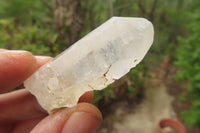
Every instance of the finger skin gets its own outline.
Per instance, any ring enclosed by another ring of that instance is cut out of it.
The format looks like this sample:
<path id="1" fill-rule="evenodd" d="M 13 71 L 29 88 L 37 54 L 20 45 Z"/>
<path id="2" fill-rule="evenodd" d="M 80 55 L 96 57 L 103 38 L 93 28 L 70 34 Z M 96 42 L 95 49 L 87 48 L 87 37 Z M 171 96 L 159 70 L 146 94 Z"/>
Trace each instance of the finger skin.
<path id="1" fill-rule="evenodd" d="M 48 56 L 35 56 L 38 66 L 36 67 L 39 68 L 45 64 L 51 61 L 53 58 Z"/>
<path id="2" fill-rule="evenodd" d="M 47 115 L 47 112 L 43 110 L 39 104 L 38 103 L 34 96 L 30 94 L 31 93 L 24 89 L 20 89 L 22 90 L 15 91 L 5 94 L 0 95 L 0 123 L 8 123 L 12 122 L 12 123 L 28 119 L 30 119 L 45 116 Z"/>
<path id="3" fill-rule="evenodd" d="M 0 132 L 3 133 L 10 133 L 12 131 L 13 125 L 11 124 L 7 125 L 3 124 L 0 124 Z"/>
<path id="4" fill-rule="evenodd" d="M 0 52 L 8 51 L 6 50 L 8 49 L 4 49 L 0 48 Z"/>
<path id="5" fill-rule="evenodd" d="M 100 119 L 95 116 L 92 114 L 87 113 L 83 112 L 76 112 L 72 114 L 66 123 L 63 128 L 62 133 L 95 133 L 95 132 L 99 126 L 100 124 Z"/>
<path id="6" fill-rule="evenodd" d="M 29 91 L 25 89 L 21 89 L 21 90 L 14 91 L 9 93 L 3 94 L 0 95 L 0 122 L 4 122 L 4 123 L 21 121 L 27 119 L 35 118 L 48 115 L 47 114 L 47 112 L 41 107 L 36 99 Z M 93 92 L 87 92 L 81 97 L 79 102 L 91 102 L 93 97 Z"/>
<path id="7" fill-rule="evenodd" d="M 81 133 L 85 133 L 84 131 L 84 127 L 90 127 L 90 131 L 93 131 L 91 132 L 86 132 L 88 133 L 92 133 L 97 129 L 101 122 L 102 118 L 101 112 L 94 106 L 90 104 L 86 103 L 79 103 L 78 105 L 72 108 L 64 108 L 48 116 L 39 123 L 31 132 L 32 133 L 59 133 L 63 132 L 63 133 L 68 130 L 69 131 L 73 131 L 74 126 L 72 120 L 70 119 L 73 115 L 74 118 L 74 115 L 72 114 L 77 114 L 80 116 L 75 118 L 78 121 L 74 122 L 83 126 L 82 129 L 83 129 Z M 88 121 L 83 123 L 80 123 L 82 118 L 87 116 Z M 66 128 L 71 125 L 71 129 L 66 129 Z M 82 114 L 84 115 L 81 115 Z M 82 116 L 84 117 L 81 117 Z M 79 118 L 81 119 L 78 119 Z M 85 124 L 87 125 L 84 125 Z"/>
<path id="8" fill-rule="evenodd" d="M 37 69 L 37 65 L 36 60 L 33 55 L 29 52 L 25 51 L 11 51 L 7 50 L 9 51 L 0 52 L 0 92 L 3 92 L 8 91 L 15 88 L 21 84 L 26 79 Z"/>
<path id="9" fill-rule="evenodd" d="M 28 133 L 43 119 L 45 118 L 43 117 L 39 117 L 41 118 L 35 118 L 22 121 L 16 124 L 12 129 L 12 133 Z"/>
<path id="10" fill-rule="evenodd" d="M 79 102 L 86 102 L 91 103 L 93 99 L 93 91 L 88 91 L 90 92 L 87 92 L 84 94 L 79 98 Z"/>

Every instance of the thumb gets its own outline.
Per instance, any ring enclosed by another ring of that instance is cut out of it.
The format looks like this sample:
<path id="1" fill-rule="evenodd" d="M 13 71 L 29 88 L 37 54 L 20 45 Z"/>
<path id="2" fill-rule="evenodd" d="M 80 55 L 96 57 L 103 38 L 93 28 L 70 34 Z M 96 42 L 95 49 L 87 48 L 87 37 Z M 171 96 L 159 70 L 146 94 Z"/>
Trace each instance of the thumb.
<path id="1" fill-rule="evenodd" d="M 88 103 L 79 103 L 76 107 L 70 108 L 65 108 L 58 111 L 48 116 L 41 121 L 31 132 L 32 133 L 95 133 L 95 132 L 98 128 L 102 120 L 102 116 L 99 110 L 94 106 Z"/>

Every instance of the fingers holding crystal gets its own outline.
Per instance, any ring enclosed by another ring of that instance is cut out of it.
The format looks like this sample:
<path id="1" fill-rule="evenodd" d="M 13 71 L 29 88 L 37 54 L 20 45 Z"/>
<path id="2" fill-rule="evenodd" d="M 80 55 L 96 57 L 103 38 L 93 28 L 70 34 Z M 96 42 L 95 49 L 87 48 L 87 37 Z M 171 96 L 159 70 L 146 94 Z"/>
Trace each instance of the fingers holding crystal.
<path id="1" fill-rule="evenodd" d="M 34 96 L 30 94 L 31 93 L 24 89 L 20 89 L 22 90 L 19 90 L 4 94 L 0 95 L 0 122 L 8 123 L 13 122 L 11 123 L 21 121 L 27 119 L 38 118 L 36 117 L 46 116 L 47 114 L 40 106 Z"/>
<path id="2" fill-rule="evenodd" d="M 100 124 L 102 120 L 102 116 L 100 111 L 94 106 L 90 104 L 86 103 L 79 103 L 78 105 L 72 108 L 64 108 L 48 116 L 39 123 L 32 131 L 32 133 L 41 133 L 45 132 L 52 133 L 76 133 L 93 133 L 96 131 Z"/>

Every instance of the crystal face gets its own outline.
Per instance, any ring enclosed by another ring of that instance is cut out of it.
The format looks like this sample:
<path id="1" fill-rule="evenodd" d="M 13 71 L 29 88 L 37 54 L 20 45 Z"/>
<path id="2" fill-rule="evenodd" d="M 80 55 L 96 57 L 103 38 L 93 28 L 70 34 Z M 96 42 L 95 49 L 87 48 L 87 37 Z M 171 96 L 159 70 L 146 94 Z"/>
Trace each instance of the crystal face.
<path id="1" fill-rule="evenodd" d="M 24 82 L 25 87 L 35 96 L 42 107 L 50 113 L 59 108 L 64 107 L 71 107 L 76 105 L 81 95 L 88 91 L 96 90 L 100 90 L 104 88 L 129 72 L 129 70 L 137 65 L 143 58 L 152 44 L 153 40 L 154 33 L 153 26 L 151 22 L 143 18 L 125 17 L 113 17 L 107 21 L 84 37 L 62 53 L 58 56 L 52 61 L 42 67 L 31 76 Z"/>

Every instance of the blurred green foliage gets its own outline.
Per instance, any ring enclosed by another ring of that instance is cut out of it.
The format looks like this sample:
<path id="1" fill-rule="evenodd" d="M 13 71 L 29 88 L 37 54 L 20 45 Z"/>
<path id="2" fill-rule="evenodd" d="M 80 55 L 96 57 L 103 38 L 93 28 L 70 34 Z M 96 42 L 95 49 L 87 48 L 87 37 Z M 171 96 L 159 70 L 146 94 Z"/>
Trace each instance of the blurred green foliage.
<path id="1" fill-rule="evenodd" d="M 26 26 L 17 25 L 14 19 L 1 19 L 0 22 L 0 36 L 1 47 L 11 49 L 21 49 L 31 51 L 35 54 L 51 55 L 55 53 L 53 52 L 56 51 L 56 48 L 54 44 L 56 43 L 57 36 L 58 35 L 50 30 L 50 29 L 42 27 L 38 25 Z M 53 45 L 52 46 L 52 47 L 49 46 Z"/>
<path id="2" fill-rule="evenodd" d="M 148 73 L 148 66 L 147 66 L 143 64 L 140 64 L 138 65 L 134 68 L 130 70 L 130 73 L 129 71 L 128 75 L 130 79 L 133 83 L 132 85 L 128 85 L 127 90 L 128 88 L 128 93 L 129 97 L 133 97 L 138 95 L 142 95 L 140 94 L 144 92 L 142 92 L 144 87 L 144 82 L 142 80 L 144 77 L 149 78 L 151 78 L 149 74 Z"/>
<path id="3" fill-rule="evenodd" d="M 51 21 L 52 19 L 53 14 L 52 13 L 49 9 L 50 8 L 52 8 L 52 4 L 49 2 L 45 0 L 26 0 L 28 1 L 20 0 L 0 0 L 0 18 L 6 19 L 15 18 L 18 22 L 24 26 L 25 25 L 27 25 L 31 23 L 35 23 L 37 22 L 42 23 Z"/>
<path id="4" fill-rule="evenodd" d="M 95 90 L 94 93 L 94 98 L 93 103 L 96 104 L 101 100 L 104 99 L 105 102 L 107 103 L 112 99 L 114 98 L 113 89 L 112 85 L 110 85 L 108 86 L 101 91 Z"/>
<path id="5" fill-rule="evenodd" d="M 182 36 L 187 32 L 185 26 L 190 20 L 188 13 L 191 7 L 192 0 L 182 0 L 184 1 L 176 0 L 172 1 L 158 0 L 115 0 L 113 2 L 113 10 L 110 9 L 110 0 L 102 0 L 92 1 L 86 0 L 81 2 L 81 8 L 83 8 L 83 12 L 84 16 L 83 25 L 82 36 L 86 35 L 90 31 L 101 24 L 109 18 L 111 13 L 117 16 L 124 16 L 145 17 L 153 22 L 155 30 L 155 38 L 154 45 L 151 50 L 151 53 L 162 55 L 166 53 L 172 52 L 177 43 L 176 35 Z M 0 0 L 0 19 L 4 26 L 1 25 L 0 30 L 2 36 L 0 42 L 0 46 L 5 48 L 14 49 L 22 49 L 29 50 L 34 53 L 39 54 L 57 55 L 60 51 L 64 50 L 67 46 L 66 42 L 63 42 L 57 38 L 58 34 L 55 29 L 55 25 L 53 17 L 53 7 L 52 3 L 45 0 L 31 0 L 27 1 L 21 0 L 12 0 L 3 1 L 5 0 Z M 15 47 L 15 42 L 21 43 L 21 45 L 30 45 L 23 47 Z M 36 48 L 38 48 L 44 52 L 37 52 Z M 12 40 L 13 42 L 12 47 L 9 41 L 6 40 Z M 67 31 L 66 27 L 63 27 L 62 31 Z M 36 37 L 34 33 L 39 33 L 35 34 L 42 37 Z M 11 36 L 15 33 L 19 35 Z M 28 33 L 30 35 L 24 35 Z"/>
<path id="6" fill-rule="evenodd" d="M 81 33 L 82 37 L 101 24 L 113 15 L 118 16 L 125 16 L 144 17 L 150 20 L 154 24 L 155 32 L 155 38 L 153 46 L 143 62 L 134 69 L 132 69 L 128 75 L 128 76 L 134 84 L 128 85 L 125 91 L 131 97 L 138 95 L 138 88 L 143 88 L 142 78 L 148 75 L 149 66 L 153 69 L 162 59 L 165 54 L 171 54 L 172 57 L 176 59 L 175 64 L 180 70 L 177 76 L 181 81 L 189 81 L 189 87 L 186 97 L 190 97 L 193 104 L 191 108 L 188 112 L 182 113 L 187 123 L 192 124 L 200 124 L 200 76 L 200 38 L 199 40 L 200 32 L 200 27 L 199 23 L 200 17 L 200 5 L 198 1 L 190 0 L 113 0 L 85 0 L 81 1 L 81 5 L 83 17 L 83 27 Z M 65 26 L 57 32 L 54 17 L 54 6 L 50 1 L 44 0 L 0 0 L 0 47 L 10 49 L 22 49 L 30 51 L 34 54 L 55 56 L 68 47 L 66 41 L 59 38 L 59 32 L 69 32 L 69 27 Z M 112 84 L 102 91 L 95 92 L 95 98 L 94 102 L 97 102 L 103 98 L 106 101 L 115 97 Z"/>
<path id="7" fill-rule="evenodd" d="M 35 54 L 51 55 L 51 56 L 56 54 L 57 47 L 56 45 L 57 33 L 55 33 L 53 23 L 52 25 L 53 18 L 52 14 L 49 10 L 48 8 L 44 8 L 46 3 L 47 5 L 51 7 L 52 5 L 46 2 L 37 0 L 36 1 L 32 0 L 27 1 L 19 0 L 10 0 L 6 1 L 0 0 L 0 47 L 6 48 L 9 49 L 21 49 L 30 51 L 34 53 Z"/>
<path id="8" fill-rule="evenodd" d="M 200 27 L 199 22 L 200 24 L 200 1 L 196 0 L 195 3 L 198 8 L 196 8 L 194 12 L 190 14 L 192 17 L 188 26 L 188 29 L 189 27 L 191 33 L 186 37 L 179 37 L 179 42 L 180 46 L 177 50 L 175 65 L 180 69 L 180 71 L 177 75 L 177 79 L 181 80 L 183 82 L 187 83 L 188 87 L 188 90 L 186 94 L 185 93 L 183 97 L 191 99 L 192 105 L 189 111 L 183 112 L 182 114 L 185 119 L 186 123 L 190 124 L 191 125 L 200 125 L 200 74 Z"/>

